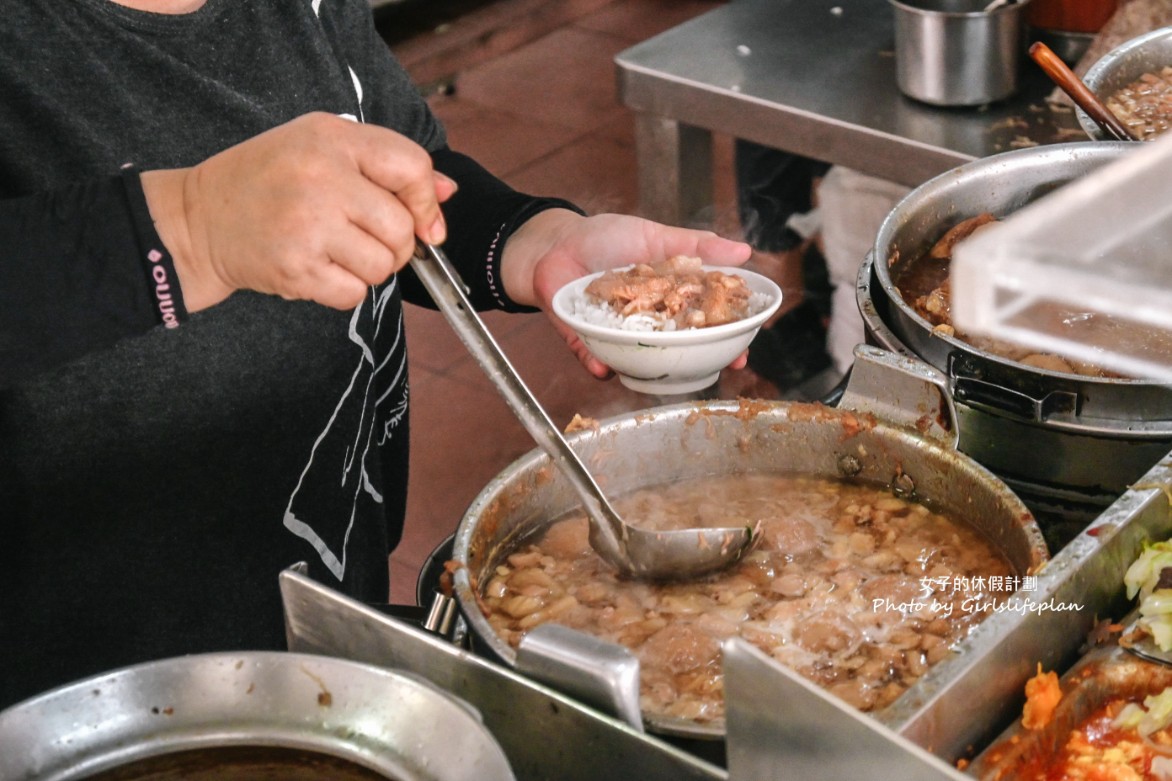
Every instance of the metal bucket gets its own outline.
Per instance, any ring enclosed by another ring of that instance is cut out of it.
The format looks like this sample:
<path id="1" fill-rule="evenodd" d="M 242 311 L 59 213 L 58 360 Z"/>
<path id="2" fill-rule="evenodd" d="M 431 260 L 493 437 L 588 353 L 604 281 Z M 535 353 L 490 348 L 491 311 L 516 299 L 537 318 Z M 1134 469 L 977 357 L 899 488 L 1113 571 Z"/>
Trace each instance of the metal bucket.
<path id="1" fill-rule="evenodd" d="M 130 667 L 61 687 L 0 712 L 0 777 L 8 781 L 62 781 L 111 778 L 120 781 L 173 778 L 216 780 L 335 778 L 344 781 L 465 781 L 515 778 L 503 753 L 472 707 L 414 675 L 330 657 L 276 652 L 244 652 L 187 656 Z"/>
<path id="2" fill-rule="evenodd" d="M 609 494 L 616 496 L 644 487 L 708 476 L 762 472 L 799 474 L 911 488 L 915 498 L 971 522 L 1008 560 L 1020 575 L 1048 560 L 1048 552 L 1032 516 L 1018 498 L 988 471 L 938 439 L 923 433 L 925 426 L 942 419 L 945 431 L 951 422 L 917 404 L 909 405 L 909 423 L 893 423 L 851 411 L 821 405 L 741 400 L 685 403 L 632 413 L 602 422 L 597 430 L 574 433 L 569 439 Z M 455 570 L 454 589 L 472 634 L 494 657 L 513 667 L 517 662 L 516 651 L 496 635 L 478 605 L 478 584 L 486 582 L 498 564 L 528 538 L 543 531 L 553 521 L 579 505 L 577 496 L 545 454 L 535 450 L 499 474 L 477 497 L 456 530 L 454 558 L 461 566 Z M 703 739 L 722 738 L 722 727 L 643 714 L 647 728 L 661 734 Z M 845 399 L 860 401 L 864 373 L 857 362 Z M 889 370 L 870 386 L 899 387 L 896 370 Z M 899 405 L 901 393 L 892 392 L 893 398 L 876 400 L 876 408 Z"/>
<path id="3" fill-rule="evenodd" d="M 984 351 L 936 330 L 904 301 L 891 279 L 889 265 L 894 257 L 919 257 L 953 224 L 986 211 L 1001 217 L 1135 148 L 1125 142 L 1085 142 L 1017 150 L 987 157 L 951 170 L 918 187 L 900 201 L 883 222 L 858 278 L 857 296 L 869 342 L 923 360 L 945 373 L 958 416 L 959 449 L 996 473 L 1022 497 L 1039 518 L 1052 550 L 1056 550 L 1172 448 L 1172 388 L 1155 382 L 1079 376 L 1029 367 Z"/>
<path id="4" fill-rule="evenodd" d="M 1025 46 L 1025 11 L 1029 0 L 1010 2 L 991 11 L 984 10 L 991 0 L 891 0 L 895 22 L 896 74 L 899 89 L 909 97 L 937 106 L 975 106 L 1008 98 L 1016 92 Z"/>

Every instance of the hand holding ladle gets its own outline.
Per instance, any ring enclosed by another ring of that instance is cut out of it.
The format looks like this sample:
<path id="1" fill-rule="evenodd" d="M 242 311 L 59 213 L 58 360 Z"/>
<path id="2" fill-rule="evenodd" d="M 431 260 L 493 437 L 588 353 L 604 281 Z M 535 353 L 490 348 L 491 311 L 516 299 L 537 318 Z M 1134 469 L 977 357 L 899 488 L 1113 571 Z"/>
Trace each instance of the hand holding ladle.
<path id="1" fill-rule="evenodd" d="M 440 248 L 420 242 L 411 266 L 443 314 L 525 428 L 567 478 L 580 497 L 590 524 L 589 540 L 596 553 L 626 576 L 647 579 L 683 579 L 700 576 L 733 564 L 748 550 L 754 540 L 754 529 L 747 527 L 697 528 L 662 531 L 644 530 L 623 522 L 584 465 L 503 354 L 464 293 L 462 281 Z"/>

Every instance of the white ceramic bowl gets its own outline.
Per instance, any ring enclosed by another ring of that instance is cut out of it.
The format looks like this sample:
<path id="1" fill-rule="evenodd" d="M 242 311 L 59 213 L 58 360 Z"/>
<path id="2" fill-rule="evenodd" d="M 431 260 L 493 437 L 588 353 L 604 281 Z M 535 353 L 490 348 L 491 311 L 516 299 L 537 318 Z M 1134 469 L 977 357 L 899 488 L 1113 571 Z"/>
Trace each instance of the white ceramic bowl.
<path id="1" fill-rule="evenodd" d="M 779 308 L 782 298 L 781 290 L 772 280 L 754 272 L 734 267 L 704 266 L 705 270 L 717 270 L 742 277 L 752 292 L 764 294 L 769 303 L 760 311 L 742 320 L 718 326 L 667 331 L 640 331 L 601 326 L 586 321 L 574 314 L 570 302 L 582 295 L 585 287 L 602 272 L 580 278 L 565 286 L 554 295 L 553 312 L 577 333 L 594 356 L 614 369 L 625 386 L 639 392 L 657 395 L 674 395 L 695 392 L 716 383 L 720 371 L 746 349 L 764 322 Z"/>

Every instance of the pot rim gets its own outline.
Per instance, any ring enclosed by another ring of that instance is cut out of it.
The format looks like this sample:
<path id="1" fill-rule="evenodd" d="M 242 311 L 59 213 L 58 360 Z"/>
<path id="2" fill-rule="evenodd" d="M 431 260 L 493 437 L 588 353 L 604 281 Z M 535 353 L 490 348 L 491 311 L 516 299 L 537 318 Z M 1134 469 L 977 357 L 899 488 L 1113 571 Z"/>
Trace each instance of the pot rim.
<path id="1" fill-rule="evenodd" d="M 996 16 L 1013 15 L 1022 15 L 1031 0 L 1017 0 L 1011 3 L 1006 3 L 990 11 L 982 10 L 989 4 L 988 0 L 974 0 L 974 5 L 979 6 L 970 11 L 966 11 L 928 8 L 911 0 L 888 0 L 890 4 L 914 16 L 930 19 L 950 20 L 955 19 L 990 19 Z"/>

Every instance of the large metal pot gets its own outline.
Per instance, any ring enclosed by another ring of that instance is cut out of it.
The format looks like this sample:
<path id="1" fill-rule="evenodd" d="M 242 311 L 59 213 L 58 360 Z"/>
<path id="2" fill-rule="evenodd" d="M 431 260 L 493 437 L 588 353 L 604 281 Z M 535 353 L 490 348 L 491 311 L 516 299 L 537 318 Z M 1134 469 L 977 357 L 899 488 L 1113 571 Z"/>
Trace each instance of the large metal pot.
<path id="1" fill-rule="evenodd" d="M 867 372 L 857 363 L 844 399 L 850 409 L 811 404 L 755 401 L 703 401 L 660 407 L 604 420 L 597 430 L 576 432 L 568 438 L 609 494 L 616 496 L 645 487 L 709 476 L 758 472 L 789 473 L 863 481 L 893 488 L 971 521 L 1004 554 L 1019 575 L 1037 569 L 1049 556 L 1032 514 L 999 479 L 948 445 L 950 417 L 916 401 L 909 404 L 907 425 L 881 421 L 873 411 L 911 401 L 899 373 L 884 364 L 897 357 L 887 352 L 877 366 L 865 355 Z M 489 483 L 472 504 L 456 531 L 454 590 L 472 634 L 491 655 L 514 667 L 518 654 L 495 633 L 478 606 L 477 587 L 511 551 L 580 503 L 576 494 L 545 453 L 536 450 L 511 465 Z M 658 733 L 691 738 L 720 738 L 723 729 L 644 714 L 646 725 Z M 868 389 L 885 388 L 891 398 L 875 399 L 867 413 Z M 944 433 L 942 439 L 923 433 L 929 429 Z M 936 375 L 927 366 L 902 359 Z"/>
<path id="2" fill-rule="evenodd" d="M 952 224 L 985 211 L 1001 217 L 1135 148 L 1120 142 L 1089 142 L 1032 148 L 1003 153 L 962 165 L 921 185 L 900 201 L 881 225 L 872 250 L 860 270 L 857 294 L 869 341 L 884 348 L 920 358 L 944 373 L 958 413 L 959 449 L 993 471 L 1013 488 L 1038 516 L 1052 549 L 1060 547 L 1172 448 L 1172 387 L 1149 381 L 1084 377 L 1028 367 L 976 348 L 956 338 L 937 331 L 903 300 L 889 273 L 891 258 L 922 255 Z"/>
<path id="3" fill-rule="evenodd" d="M 274 652 L 245 652 L 189 656 L 159 661 L 111 672 L 56 689 L 0 712 L 0 778 L 9 781 L 67 781 L 73 779 L 133 781 L 180 778 L 201 780 L 304 779 L 327 777 L 340 780 L 461 781 L 514 778 L 504 754 L 471 707 L 416 676 L 332 657 Z"/>

